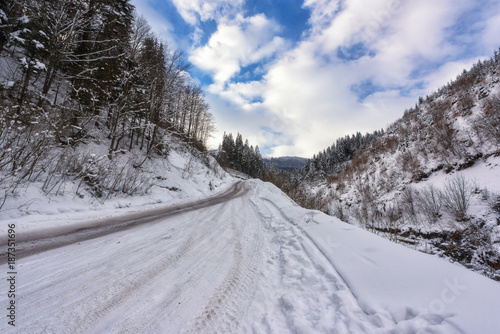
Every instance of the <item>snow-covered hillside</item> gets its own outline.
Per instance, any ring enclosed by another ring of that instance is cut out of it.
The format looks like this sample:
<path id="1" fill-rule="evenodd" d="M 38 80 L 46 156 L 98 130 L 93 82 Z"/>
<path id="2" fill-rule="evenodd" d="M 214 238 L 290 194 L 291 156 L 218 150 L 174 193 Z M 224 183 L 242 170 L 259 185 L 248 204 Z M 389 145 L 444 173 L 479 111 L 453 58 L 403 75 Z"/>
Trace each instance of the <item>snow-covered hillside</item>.
<path id="1" fill-rule="evenodd" d="M 135 17 L 134 6 L 128 1 L 41 1 L 3 1 L 0 6 L 1 31 L 0 36 L 0 218 L 27 214 L 65 212 L 106 207 L 123 207 L 167 201 L 197 194 L 206 194 L 224 182 L 224 174 L 216 162 L 205 154 L 207 141 L 214 130 L 214 120 L 201 90 L 187 72 L 189 65 L 182 52 L 169 47 L 168 43 L 157 38 L 144 18 Z M 125 197 L 142 196 L 141 200 L 132 203 Z"/>
<path id="2" fill-rule="evenodd" d="M 358 225 L 397 242 L 402 242 L 410 247 L 443 256 L 500 281 L 500 78 L 500 55 L 497 51 L 493 59 L 476 63 L 472 69 L 461 74 L 457 79 L 433 94 L 419 100 L 415 107 L 408 110 L 381 135 L 355 153 L 347 164 L 337 165 L 334 149 L 310 161 L 308 170 L 329 172 L 327 179 L 304 182 L 307 196 L 312 197 L 311 203 L 347 222 Z"/>
<path id="3" fill-rule="evenodd" d="M 59 236 L 51 239 L 40 226 L 33 225 L 28 234 L 39 238 L 19 245 L 28 251 L 18 259 L 16 290 L 16 327 L 9 326 L 5 319 L 0 326 L 5 333 L 327 333 L 496 333 L 500 324 L 496 313 L 500 306 L 500 284 L 439 258 L 408 249 L 322 213 L 301 208 L 274 186 L 257 180 L 239 182 L 204 200 L 181 199 L 176 205 L 158 206 L 149 216 L 137 213 L 105 218 L 82 229 L 80 224 L 66 225 L 62 230 L 58 220 L 66 218 L 64 214 L 55 215 L 44 226 Z M 7 305 L 7 294 L 0 294 L 0 304 Z M 50 243 L 63 241 L 51 249 Z"/>
<path id="4" fill-rule="evenodd" d="M 300 261 L 301 257 L 296 254 L 307 248 L 301 248 L 310 241 L 320 250 L 321 254 L 337 272 L 340 287 L 344 286 L 354 298 L 353 312 L 359 306 L 373 327 L 349 327 L 356 322 L 351 322 L 344 328 L 345 332 L 378 332 L 415 333 L 419 332 L 452 333 L 484 333 L 495 332 L 500 323 L 495 314 L 498 302 L 499 284 L 442 259 L 418 252 L 393 243 L 357 227 L 346 224 L 321 212 L 302 209 L 292 202 L 273 186 L 264 184 L 254 188 L 262 207 L 284 223 L 274 225 L 277 231 L 286 230 L 289 223 L 303 233 L 299 239 L 281 243 L 283 258 L 294 257 Z M 295 271 L 295 275 L 306 281 L 313 278 L 307 275 L 308 269 L 307 265 Z M 340 308 L 349 308 L 348 300 L 332 298 L 333 305 L 341 305 Z M 306 310 L 292 296 L 292 310 Z M 477 309 L 471 305 L 481 305 Z"/>
<path id="5" fill-rule="evenodd" d="M 194 199 L 209 196 L 236 180 L 221 168 L 212 156 L 198 151 L 172 136 L 169 140 L 171 146 L 169 156 L 149 159 L 139 168 L 133 168 L 133 162 L 143 160 L 144 156 L 139 152 L 124 152 L 116 157 L 111 164 L 107 157 L 107 147 L 95 144 L 81 146 L 69 152 L 85 163 L 83 175 L 95 173 L 97 178 L 104 178 L 103 171 L 108 168 L 123 178 L 117 181 L 128 185 L 127 180 L 130 181 L 132 196 L 122 192 L 106 193 L 97 197 L 89 183 L 81 180 L 81 175 L 63 178 L 59 175 L 53 175 L 57 189 L 47 194 L 43 190 L 48 176 L 39 181 L 21 183 L 14 193 L 7 196 L 4 204 L 0 211 L 0 220 L 4 222 L 32 221 L 41 225 L 52 220 L 54 215 L 62 222 L 73 217 L 85 218 L 126 211 L 146 210 L 167 203 L 173 203 L 186 198 Z"/>

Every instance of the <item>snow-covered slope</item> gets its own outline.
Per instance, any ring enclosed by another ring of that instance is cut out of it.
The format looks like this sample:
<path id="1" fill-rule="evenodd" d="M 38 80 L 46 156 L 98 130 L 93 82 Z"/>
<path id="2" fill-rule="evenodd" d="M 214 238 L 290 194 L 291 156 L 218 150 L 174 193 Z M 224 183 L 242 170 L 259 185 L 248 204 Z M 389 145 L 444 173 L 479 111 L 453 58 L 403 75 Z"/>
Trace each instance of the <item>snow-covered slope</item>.
<path id="1" fill-rule="evenodd" d="M 58 191 L 47 195 L 42 191 L 43 181 L 22 184 L 16 191 L 14 195 L 7 196 L 6 202 L 0 210 L 0 219 L 3 223 L 1 228 L 5 229 L 4 223 L 19 221 L 23 228 L 28 228 L 26 224 L 53 224 L 53 220 L 58 220 L 62 225 L 69 221 L 113 215 L 119 212 L 126 212 L 142 210 L 147 210 L 159 205 L 172 204 L 187 198 L 191 200 L 208 196 L 236 181 L 233 177 L 224 171 L 210 155 L 201 153 L 178 141 L 174 138 L 170 138 L 171 149 L 168 157 L 156 157 L 148 160 L 139 168 L 132 168 L 131 161 L 140 161 L 144 159 L 141 152 L 125 152 L 114 159 L 111 166 L 116 168 L 115 173 L 144 180 L 143 184 L 137 185 L 146 188 L 145 192 L 140 191 L 132 196 L 121 193 L 115 193 L 108 197 L 104 196 L 98 197 L 92 195 L 91 190 L 83 181 L 70 178 L 60 182 Z M 101 145 L 90 144 L 80 146 L 71 153 L 80 157 L 89 157 L 93 161 L 108 163 L 106 146 Z"/>
<path id="2" fill-rule="evenodd" d="M 463 73 L 454 81 L 427 97 L 419 99 L 418 103 L 363 149 L 357 151 L 347 165 L 335 165 L 335 155 L 321 154 L 309 164 L 331 174 L 324 180 L 306 180 L 303 185 L 314 207 L 330 213 L 343 220 L 394 240 L 401 241 L 410 247 L 437 254 L 461 263 L 496 280 L 500 280 L 500 81 L 500 58 L 496 52 L 494 59 L 476 63 L 472 69 Z M 333 164 L 337 169 L 327 170 Z"/>

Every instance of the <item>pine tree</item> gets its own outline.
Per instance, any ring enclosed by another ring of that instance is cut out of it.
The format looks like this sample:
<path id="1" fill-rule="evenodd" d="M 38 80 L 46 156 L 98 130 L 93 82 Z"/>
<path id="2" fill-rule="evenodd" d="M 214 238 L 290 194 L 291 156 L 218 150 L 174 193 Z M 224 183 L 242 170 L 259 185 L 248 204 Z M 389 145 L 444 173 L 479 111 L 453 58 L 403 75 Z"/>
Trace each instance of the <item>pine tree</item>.
<path id="1" fill-rule="evenodd" d="M 234 158 L 235 168 L 239 170 L 241 170 L 243 157 L 243 151 L 244 147 L 242 135 L 238 133 L 235 140 L 235 154 Z"/>
<path id="2" fill-rule="evenodd" d="M 13 23 L 12 17 L 14 4 L 14 0 L 5 0 L 0 2 L 0 53 L 9 40 L 9 36 L 12 31 Z"/>

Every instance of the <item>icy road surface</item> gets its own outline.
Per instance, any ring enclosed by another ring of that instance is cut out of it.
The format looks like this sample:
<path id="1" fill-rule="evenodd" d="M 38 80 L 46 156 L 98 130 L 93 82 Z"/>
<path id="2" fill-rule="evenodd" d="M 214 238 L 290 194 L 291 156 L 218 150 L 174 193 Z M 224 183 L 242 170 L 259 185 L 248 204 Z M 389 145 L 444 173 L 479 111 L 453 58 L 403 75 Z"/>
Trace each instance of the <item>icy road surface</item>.
<path id="1" fill-rule="evenodd" d="M 16 300 L 17 310 L 16 327 L 9 326 L 4 315 L 0 330 L 9 333 L 497 333 L 500 326 L 500 284 L 437 258 L 408 249 L 322 214 L 298 207 L 273 186 L 259 181 L 238 182 L 220 195 L 203 200 L 116 218 L 103 219 L 84 225 L 48 228 L 23 234 L 19 230 L 18 276 Z M 0 304 L 4 310 L 8 302 L 3 282 Z M 6 268 L 4 254 L 1 268 Z"/>

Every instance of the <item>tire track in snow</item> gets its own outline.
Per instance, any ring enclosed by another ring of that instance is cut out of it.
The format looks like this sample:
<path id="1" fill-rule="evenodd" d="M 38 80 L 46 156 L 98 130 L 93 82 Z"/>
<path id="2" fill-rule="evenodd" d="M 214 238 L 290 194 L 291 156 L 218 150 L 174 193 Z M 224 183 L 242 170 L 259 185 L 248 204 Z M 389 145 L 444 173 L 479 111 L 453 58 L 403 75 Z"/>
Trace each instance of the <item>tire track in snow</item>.
<path id="1" fill-rule="evenodd" d="M 93 327 L 107 314 L 121 304 L 132 304 L 127 302 L 137 296 L 141 296 L 145 295 L 143 292 L 156 277 L 163 272 L 173 266 L 192 251 L 194 246 L 198 240 L 205 235 L 198 230 L 196 225 L 193 225 L 191 232 L 181 246 L 171 255 L 161 260 L 161 254 L 159 254 L 159 261 L 149 261 L 153 264 L 149 268 L 141 272 L 139 276 L 132 274 L 127 275 L 119 280 L 119 291 L 116 291 L 117 286 L 113 285 L 114 291 L 110 293 L 108 287 L 102 287 L 97 295 L 108 297 L 106 301 L 98 306 L 100 307 L 93 307 L 91 313 L 85 315 L 85 322 Z M 207 216 L 205 221 L 210 221 L 219 215 L 220 212 L 224 210 L 226 204 L 224 204 L 216 212 Z M 75 306 L 79 305 L 81 301 L 78 301 Z M 89 307 L 83 307 L 86 309 Z"/>
<path id="2" fill-rule="evenodd" d="M 248 190 L 240 180 L 230 188 L 214 196 L 201 200 L 140 212 L 110 218 L 102 219 L 92 222 L 48 229 L 44 229 L 27 233 L 19 232 L 16 236 L 16 259 L 20 259 L 32 255 L 84 241 L 90 240 L 135 228 L 139 226 L 157 222 L 162 219 L 183 213 L 201 209 L 220 204 L 247 194 Z M 7 263 L 7 254 L 4 249 L 0 255 L 0 265 Z M 0 238 L 0 244 L 7 243 L 7 237 L 2 235 Z"/>
<path id="3" fill-rule="evenodd" d="M 49 271 L 50 278 L 45 276 L 36 279 L 31 281 L 29 286 L 24 287 L 22 297 L 24 299 L 29 300 L 32 295 L 52 290 L 66 282 L 75 280 L 75 278 L 91 274 L 93 275 L 87 279 L 95 283 L 95 279 L 108 271 L 109 264 L 113 262 L 116 253 L 112 253 L 103 258 L 100 258 L 100 262 L 93 262 L 91 267 L 85 266 L 81 266 L 75 269 L 75 265 L 79 262 L 81 262 L 81 258 L 72 259 L 65 263 L 66 267 L 64 268 L 57 267 Z M 37 266 L 42 267 L 53 265 L 54 260 L 51 256 L 47 258 L 40 258 L 40 261 L 37 261 Z M 148 248 L 151 248 L 151 244 L 145 244 L 129 253 L 134 255 L 143 250 L 148 251 Z M 91 249 L 96 247 L 95 243 L 87 245 L 81 245 L 83 249 L 82 251 Z M 164 235 L 170 233 L 165 233 L 158 239 L 164 239 Z M 101 244 L 107 243 L 109 241 L 103 241 Z M 45 300 L 52 298 L 47 296 Z M 77 288 L 81 290 L 81 285 Z M 133 256 L 130 262 L 132 262 Z"/>
<path id="4" fill-rule="evenodd" d="M 241 212 L 241 208 L 248 207 L 247 202 L 242 202 L 238 207 L 233 201 L 231 224 L 233 235 L 233 253 L 231 265 L 227 274 L 223 282 L 219 285 L 203 311 L 204 312 L 195 319 L 193 327 L 185 333 L 234 333 L 238 332 L 240 319 L 246 310 L 249 304 L 257 282 L 257 277 L 260 272 L 260 266 L 262 262 L 262 248 L 263 240 L 261 232 L 260 221 L 253 215 L 248 216 Z"/>
<path id="5" fill-rule="evenodd" d="M 203 230 L 199 230 L 196 224 L 192 224 L 190 233 L 172 255 L 166 257 L 159 252 L 145 262 L 152 264 L 138 275 L 134 272 L 128 273 L 123 277 L 110 277 L 109 271 L 106 277 L 100 277 L 102 270 L 110 262 L 102 262 L 86 270 L 96 275 L 84 279 L 81 285 L 77 285 L 71 293 L 76 296 L 88 295 L 82 299 L 66 298 L 61 313 L 56 316 L 62 320 L 66 314 L 66 321 L 62 332 L 73 333 L 89 326 L 94 326 L 96 321 L 131 296 L 140 294 L 143 287 L 157 275 L 177 262 L 188 253 L 195 243 L 204 237 Z M 44 290 L 52 288 L 56 289 L 58 285 L 70 281 L 82 282 L 80 278 L 81 270 L 80 270 L 56 284 L 51 284 L 39 293 L 42 297 L 32 304 L 33 309 L 46 305 L 50 305 L 50 300 L 54 296 L 47 296 Z M 92 288 L 96 281 L 92 278 L 112 278 L 115 282 L 110 289 L 107 284 L 96 290 Z M 210 214 L 203 213 L 203 218 L 207 223 L 212 221 L 224 210 L 227 203 L 223 203 L 220 208 Z M 20 295 L 19 303 L 27 303 L 34 298 L 31 294 L 26 296 Z M 42 319 L 39 321 L 35 320 L 29 328 L 39 328 L 48 319 Z M 155 254 L 156 245 L 152 244 L 148 246 L 152 251 L 144 251 L 148 255 Z M 141 259 L 141 252 L 135 252 L 137 261 Z"/>
<path id="6" fill-rule="evenodd" d="M 222 267 L 223 259 L 229 250 L 231 245 L 222 243 L 220 250 L 217 246 L 207 250 L 203 245 L 197 244 L 198 254 L 202 254 L 201 258 L 192 254 L 188 257 L 183 258 L 183 262 L 192 261 L 194 264 L 190 266 L 188 278 L 176 283 L 176 287 L 170 292 L 166 294 L 162 294 L 154 300 L 150 299 L 144 303 L 141 303 L 139 308 L 112 326 L 110 332 L 133 333 L 144 332 L 145 328 L 157 317 L 162 314 L 168 315 L 170 312 L 174 312 L 177 306 L 188 302 L 187 298 L 194 293 L 202 281 L 208 280 Z M 212 228 L 213 218 L 218 217 L 227 209 L 224 205 L 216 214 L 211 217 L 207 218 L 203 224 L 208 227 L 199 232 L 202 239 L 205 244 L 217 245 L 228 226 L 221 224 L 216 228 Z M 169 272 L 162 272 L 161 275 L 165 278 L 156 281 L 168 281 Z M 91 333 L 102 333 L 104 327 L 97 326 Z M 217 263 L 215 267 L 209 266 L 207 259 L 211 259 L 210 263 Z M 102 319 L 101 322 L 105 323 L 107 319 Z M 162 332 L 159 330 L 153 330 L 152 332 Z M 127 311 L 126 303 L 123 310 Z M 195 253 L 196 249 L 191 252 Z M 178 276 L 173 275 L 178 279 Z"/>

